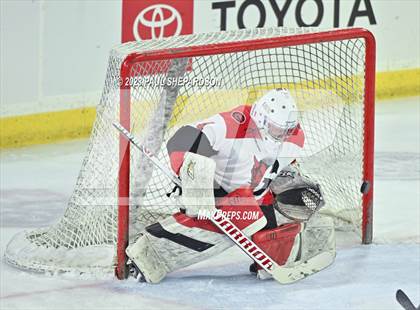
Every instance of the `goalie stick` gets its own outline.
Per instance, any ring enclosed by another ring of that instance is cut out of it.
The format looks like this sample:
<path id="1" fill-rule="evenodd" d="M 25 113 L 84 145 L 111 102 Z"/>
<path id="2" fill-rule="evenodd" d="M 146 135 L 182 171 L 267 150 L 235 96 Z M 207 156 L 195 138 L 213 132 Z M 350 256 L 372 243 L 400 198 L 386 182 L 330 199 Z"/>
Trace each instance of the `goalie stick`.
<path id="1" fill-rule="evenodd" d="M 396 293 L 396 298 L 400 305 L 406 310 L 418 310 L 420 309 L 420 305 L 416 308 L 407 295 L 400 289 L 398 289 Z"/>
<path id="2" fill-rule="evenodd" d="M 215 225 L 225 234 L 244 252 L 262 268 L 267 272 L 272 275 L 275 280 L 282 284 L 286 284 L 294 282 L 303 278 L 326 267 L 333 261 L 334 257 L 330 252 L 323 252 L 315 256 L 308 260 L 293 266 L 288 267 L 279 265 L 268 255 L 261 249 L 222 213 L 215 210 L 209 220 Z M 113 126 L 138 149 L 177 186 L 181 188 L 181 180 L 172 173 L 146 148 L 127 130 L 121 124 L 114 122 Z"/>

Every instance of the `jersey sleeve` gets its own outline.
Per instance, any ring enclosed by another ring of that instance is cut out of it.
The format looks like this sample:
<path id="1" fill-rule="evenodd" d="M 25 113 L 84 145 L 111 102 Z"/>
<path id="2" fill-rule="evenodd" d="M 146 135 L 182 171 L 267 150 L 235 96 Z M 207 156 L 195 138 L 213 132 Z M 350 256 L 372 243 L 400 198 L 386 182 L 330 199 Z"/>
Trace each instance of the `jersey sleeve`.
<path id="1" fill-rule="evenodd" d="M 209 119 L 189 125 L 184 126 L 177 130 L 173 136 L 168 140 L 167 149 L 169 155 L 171 167 L 176 174 L 178 174 L 183 162 L 185 153 L 190 152 L 198 154 L 203 156 L 210 157 L 216 154 L 220 148 L 220 138 L 219 140 L 220 129 L 216 128 L 219 126 L 211 117 Z"/>
<path id="2" fill-rule="evenodd" d="M 226 136 L 226 130 L 227 132 L 226 124 L 223 118 L 218 114 L 199 122 L 195 123 L 194 126 L 198 129 L 208 138 L 209 142 L 212 147 L 216 152 L 220 151 L 224 140 Z"/>

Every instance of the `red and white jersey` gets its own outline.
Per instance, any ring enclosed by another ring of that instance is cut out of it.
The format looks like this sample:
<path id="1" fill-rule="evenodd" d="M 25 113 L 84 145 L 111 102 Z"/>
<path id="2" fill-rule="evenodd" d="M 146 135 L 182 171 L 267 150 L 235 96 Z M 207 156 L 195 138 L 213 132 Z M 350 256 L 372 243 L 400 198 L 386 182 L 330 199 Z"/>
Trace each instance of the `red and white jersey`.
<path id="1" fill-rule="evenodd" d="M 233 191 L 241 187 L 251 187 L 257 196 L 261 196 L 265 191 L 268 186 L 270 180 L 274 178 L 281 169 L 293 162 L 303 146 L 304 142 L 304 134 L 300 126 L 283 144 L 271 142 L 257 143 L 257 139 L 262 139 L 258 129 L 250 116 L 251 106 L 242 105 L 237 107 L 230 111 L 217 114 L 206 119 L 195 123 L 191 125 L 200 130 L 206 136 L 215 152 L 210 157 L 216 162 L 215 181 L 228 193 Z M 264 149 L 260 149 L 262 144 L 266 146 Z"/>

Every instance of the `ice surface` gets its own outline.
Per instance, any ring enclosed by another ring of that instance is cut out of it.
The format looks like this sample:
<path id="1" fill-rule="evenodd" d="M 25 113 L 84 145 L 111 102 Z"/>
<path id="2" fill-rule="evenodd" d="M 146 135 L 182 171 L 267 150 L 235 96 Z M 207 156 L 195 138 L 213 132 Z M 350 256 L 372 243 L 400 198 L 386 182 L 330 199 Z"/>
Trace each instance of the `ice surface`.
<path id="1" fill-rule="evenodd" d="M 248 273 L 249 259 L 235 249 L 209 260 L 174 273 L 158 285 L 139 284 L 132 280 L 117 281 L 109 275 L 101 278 L 84 275 L 65 274 L 51 275 L 24 272 L 6 265 L 2 258 L 0 303 L 0 309 L 131 309 L 212 309 L 216 308 L 235 309 L 243 308 L 274 309 L 401 309 L 395 298 L 396 289 L 403 289 L 416 306 L 420 304 L 420 97 L 381 103 L 376 106 L 376 148 L 374 220 L 374 244 L 369 246 L 341 243 L 335 263 L 324 271 L 295 284 L 282 286 L 272 281 L 258 281 Z M 49 225 L 61 216 L 74 185 L 88 141 L 83 140 L 52 145 L 2 151 L 0 159 L 0 202 L 1 228 L 0 244 L 2 257 L 7 243 L 14 234 L 24 229 Z"/>

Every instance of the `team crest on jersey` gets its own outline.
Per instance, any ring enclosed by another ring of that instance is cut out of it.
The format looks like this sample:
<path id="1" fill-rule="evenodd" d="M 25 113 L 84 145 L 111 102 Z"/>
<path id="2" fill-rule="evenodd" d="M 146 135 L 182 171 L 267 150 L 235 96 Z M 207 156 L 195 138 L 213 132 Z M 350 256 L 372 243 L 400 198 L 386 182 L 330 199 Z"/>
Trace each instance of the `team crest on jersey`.
<path id="1" fill-rule="evenodd" d="M 190 162 L 187 167 L 187 173 L 189 177 L 193 180 L 194 180 L 194 168 L 196 163 L 194 161 L 190 161 Z"/>
<path id="2" fill-rule="evenodd" d="M 242 112 L 238 111 L 233 111 L 231 114 L 232 118 L 238 123 L 241 124 L 245 123 L 246 119 L 246 117 Z"/>

